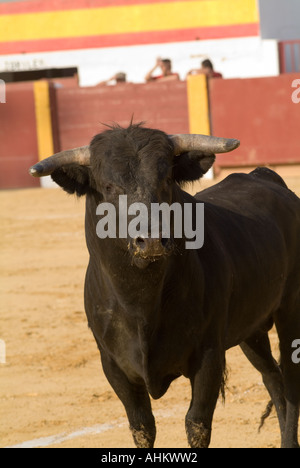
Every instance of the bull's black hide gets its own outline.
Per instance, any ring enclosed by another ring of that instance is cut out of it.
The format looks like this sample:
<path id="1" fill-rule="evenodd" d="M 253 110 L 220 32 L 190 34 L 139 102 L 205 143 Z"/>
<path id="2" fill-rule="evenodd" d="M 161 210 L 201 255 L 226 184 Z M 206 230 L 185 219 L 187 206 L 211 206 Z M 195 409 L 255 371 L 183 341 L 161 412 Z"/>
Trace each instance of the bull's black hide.
<path id="1" fill-rule="evenodd" d="M 86 237 L 90 258 L 85 281 L 85 306 L 89 324 L 100 351 L 103 368 L 108 380 L 125 407 L 135 443 L 139 447 L 153 447 L 156 430 L 149 397 L 161 398 L 173 380 L 182 374 L 191 381 L 192 399 L 186 418 L 187 441 L 191 447 L 208 447 L 210 440 L 213 412 L 224 381 L 225 350 L 238 344 L 252 363 L 262 374 L 264 383 L 276 408 L 280 425 L 283 447 L 296 447 L 300 396 L 300 367 L 291 360 L 293 339 L 300 338 L 300 199 L 287 188 L 281 178 L 271 170 L 260 168 L 249 174 L 235 174 L 193 197 L 183 191 L 179 184 L 200 178 L 213 164 L 215 156 L 197 151 L 174 156 L 171 142 L 163 132 L 132 125 L 127 129 L 113 128 L 96 136 L 91 143 L 91 166 L 70 165 L 56 169 L 52 175 L 53 179 L 68 192 L 86 196 Z M 118 206 L 118 196 L 128 195 L 128 203 L 141 202 L 149 206 L 154 203 L 205 203 L 205 244 L 200 250 L 187 250 L 183 239 L 133 239 L 99 239 L 96 233 L 98 203 L 105 201 Z M 277 364 L 271 354 L 268 331 L 275 322 L 280 341 L 281 365 Z"/>

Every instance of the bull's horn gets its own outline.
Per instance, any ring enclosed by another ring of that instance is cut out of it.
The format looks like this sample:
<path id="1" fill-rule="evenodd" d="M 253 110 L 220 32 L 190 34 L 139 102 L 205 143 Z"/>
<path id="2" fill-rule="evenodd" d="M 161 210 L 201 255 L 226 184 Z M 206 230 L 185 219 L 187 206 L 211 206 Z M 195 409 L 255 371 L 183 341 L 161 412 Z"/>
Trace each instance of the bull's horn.
<path id="1" fill-rule="evenodd" d="M 224 153 L 232 151 L 240 146 L 240 141 L 235 139 L 218 138 L 218 137 L 204 135 L 192 134 L 179 134 L 175 135 L 169 135 L 169 137 L 172 141 L 174 146 L 174 151 L 175 155 L 185 152 L 195 150 L 216 154 L 217 153 Z"/>
<path id="2" fill-rule="evenodd" d="M 90 164 L 90 151 L 89 146 L 85 146 L 77 148 L 71 150 L 63 151 L 45 159 L 39 162 L 30 168 L 29 172 L 32 176 L 37 177 L 41 177 L 51 175 L 55 169 L 69 164 L 76 163 L 80 165 L 87 166 Z"/>

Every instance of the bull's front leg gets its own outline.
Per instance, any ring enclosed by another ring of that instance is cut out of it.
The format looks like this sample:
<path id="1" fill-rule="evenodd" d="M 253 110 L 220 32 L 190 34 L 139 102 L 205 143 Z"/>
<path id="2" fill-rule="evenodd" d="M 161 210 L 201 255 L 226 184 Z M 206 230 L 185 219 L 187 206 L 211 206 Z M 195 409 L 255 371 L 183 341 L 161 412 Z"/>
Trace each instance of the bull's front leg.
<path id="1" fill-rule="evenodd" d="M 213 416 L 220 390 L 222 386 L 225 367 L 225 354 L 216 349 L 210 349 L 205 351 L 199 360 L 200 366 L 193 374 L 190 378 L 192 389 L 192 399 L 190 407 L 186 417 L 186 431 L 189 444 L 191 448 L 208 448 L 211 437 L 211 429 Z"/>
<path id="2" fill-rule="evenodd" d="M 137 448 L 152 448 L 154 444 L 156 435 L 155 419 L 152 413 L 150 398 L 145 386 L 143 383 L 137 384 L 131 383 L 125 374 L 109 356 L 105 352 L 101 351 L 101 358 L 103 369 L 107 379 L 124 406 L 126 411 L 132 435 Z"/>

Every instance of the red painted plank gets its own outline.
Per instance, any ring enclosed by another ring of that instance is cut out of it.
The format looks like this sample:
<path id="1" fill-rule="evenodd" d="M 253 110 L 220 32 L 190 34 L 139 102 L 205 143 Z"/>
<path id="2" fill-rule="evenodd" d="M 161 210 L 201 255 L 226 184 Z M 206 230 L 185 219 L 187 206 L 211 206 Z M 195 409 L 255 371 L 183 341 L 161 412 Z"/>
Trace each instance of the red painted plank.
<path id="1" fill-rule="evenodd" d="M 128 126 L 133 115 L 134 122 L 145 121 L 145 125 L 152 128 L 158 128 L 169 133 L 188 133 L 189 129 L 186 90 L 186 82 L 176 82 L 171 83 L 161 83 L 134 85 L 129 84 L 119 86 L 99 88 L 82 88 L 77 90 L 67 89 L 58 89 L 56 97 L 58 116 L 58 125 L 60 136 L 61 150 L 88 144 L 94 135 L 104 130 L 104 124 L 118 123 L 122 126 Z"/>
<path id="2" fill-rule="evenodd" d="M 32 83 L 6 84 L 6 103 L 0 104 L 0 174 L 0 188 L 18 188 L 39 186 L 39 180 L 35 179 L 28 174 L 28 168 L 38 160 L 35 113 L 34 102 L 33 87 Z"/>
<path id="3" fill-rule="evenodd" d="M 295 74 L 287 74 L 276 77 L 251 79 L 219 80 L 210 80 L 210 97 L 212 128 L 214 135 L 237 138 L 241 140 L 241 147 L 234 152 L 218 156 L 217 164 L 224 167 L 263 165 L 292 164 L 300 163 L 300 141 L 299 137 L 300 119 L 300 104 L 292 103 L 292 81 L 300 77 Z"/>

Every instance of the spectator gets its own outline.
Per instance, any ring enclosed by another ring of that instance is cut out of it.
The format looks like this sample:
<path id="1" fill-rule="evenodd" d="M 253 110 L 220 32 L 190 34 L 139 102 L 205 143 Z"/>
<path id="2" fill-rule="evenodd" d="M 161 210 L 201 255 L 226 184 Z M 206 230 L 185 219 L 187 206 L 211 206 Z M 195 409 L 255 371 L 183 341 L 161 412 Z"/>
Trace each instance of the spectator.
<path id="1" fill-rule="evenodd" d="M 173 73 L 172 70 L 172 64 L 170 59 L 164 59 L 158 58 L 155 65 L 147 74 L 145 78 L 146 82 L 157 81 L 161 82 L 162 81 L 166 81 L 179 80 L 179 76 L 178 73 Z M 153 74 L 158 67 L 160 67 L 162 73 L 161 75 L 153 76 Z"/>
<path id="2" fill-rule="evenodd" d="M 193 69 L 188 72 L 188 76 L 191 75 L 204 74 L 209 78 L 223 78 L 222 74 L 218 72 L 215 71 L 212 63 L 209 59 L 205 59 L 207 60 L 202 61 L 200 69 Z"/>
<path id="3" fill-rule="evenodd" d="M 111 77 L 110 79 L 103 81 L 97 84 L 96 86 L 103 86 L 111 84 L 117 84 L 115 85 L 122 84 L 123 84 L 127 82 L 126 78 L 126 74 L 123 72 L 119 72 Z"/>

